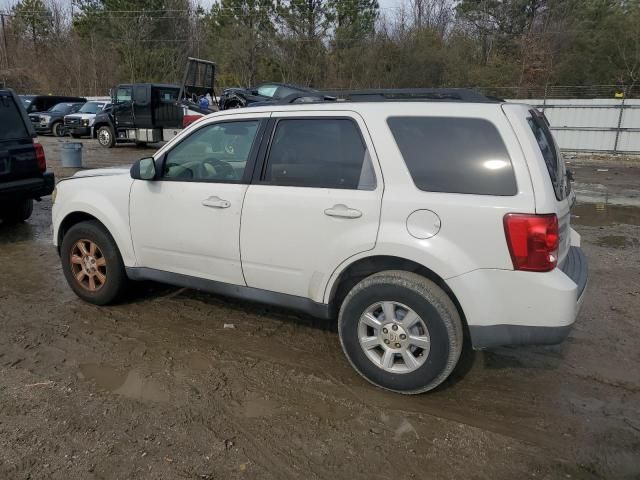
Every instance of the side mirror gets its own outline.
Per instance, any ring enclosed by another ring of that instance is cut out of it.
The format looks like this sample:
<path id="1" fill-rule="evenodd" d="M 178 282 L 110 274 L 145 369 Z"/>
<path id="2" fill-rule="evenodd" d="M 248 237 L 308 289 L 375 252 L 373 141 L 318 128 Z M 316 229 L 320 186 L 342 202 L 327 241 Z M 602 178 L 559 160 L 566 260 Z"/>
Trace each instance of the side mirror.
<path id="1" fill-rule="evenodd" d="M 132 166 L 130 172 L 132 178 L 138 180 L 154 180 L 156 176 L 155 160 L 151 157 L 143 158 L 135 162 Z"/>

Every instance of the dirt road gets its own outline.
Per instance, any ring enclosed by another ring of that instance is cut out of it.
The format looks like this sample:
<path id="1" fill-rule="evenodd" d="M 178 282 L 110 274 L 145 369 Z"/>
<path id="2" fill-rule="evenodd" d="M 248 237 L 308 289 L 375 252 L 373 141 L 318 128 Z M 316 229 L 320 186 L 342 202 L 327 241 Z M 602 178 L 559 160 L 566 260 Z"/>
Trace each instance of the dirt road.
<path id="1" fill-rule="evenodd" d="M 607 203 L 612 197 L 633 198 L 640 188 L 640 168 L 582 165 L 573 163 L 578 189 L 583 197 L 596 195 L 595 203 L 578 205 L 574 221 L 592 268 L 588 296 L 570 338 L 560 346 L 498 349 L 467 354 L 451 380 L 432 394 L 408 397 L 382 391 L 367 384 L 350 368 L 341 351 L 334 327 L 289 312 L 162 285 L 148 284 L 136 286 L 125 304 L 101 309 L 81 302 L 67 287 L 50 236 L 50 199 L 37 204 L 32 219 L 20 226 L 0 226 L 0 478 L 5 479 L 391 479 L 638 479 L 640 474 L 640 208 Z M 126 163 L 153 151 L 124 148 L 107 151 L 88 141 L 84 161 L 92 167 Z M 71 173 L 58 166 L 59 140 L 44 138 L 45 150 L 58 176 Z"/>

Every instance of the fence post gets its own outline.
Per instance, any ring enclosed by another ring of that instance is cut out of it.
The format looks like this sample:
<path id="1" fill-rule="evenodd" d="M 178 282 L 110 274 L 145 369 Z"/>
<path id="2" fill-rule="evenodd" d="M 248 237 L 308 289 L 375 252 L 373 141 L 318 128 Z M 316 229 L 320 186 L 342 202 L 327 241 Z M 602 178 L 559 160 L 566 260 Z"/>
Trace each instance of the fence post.
<path id="1" fill-rule="evenodd" d="M 627 89 L 626 86 L 623 90 L 623 97 L 620 105 L 618 122 L 617 125 L 614 145 L 613 152 L 617 153 L 618 146 L 621 130 L 623 118 L 624 109 L 627 93 Z"/>

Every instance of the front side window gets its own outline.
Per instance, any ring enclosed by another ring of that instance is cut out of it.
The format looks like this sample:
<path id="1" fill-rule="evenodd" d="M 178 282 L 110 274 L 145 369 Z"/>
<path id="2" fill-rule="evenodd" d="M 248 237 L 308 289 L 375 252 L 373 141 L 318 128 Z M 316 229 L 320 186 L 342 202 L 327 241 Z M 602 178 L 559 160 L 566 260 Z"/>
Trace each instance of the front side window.
<path id="1" fill-rule="evenodd" d="M 558 200 L 565 198 L 565 168 L 562 159 L 559 157 L 557 148 L 552 135 L 543 117 L 532 112 L 532 116 L 527 119 L 529 125 L 537 142 L 545 162 L 550 179 L 554 189 L 555 195 Z"/>
<path id="2" fill-rule="evenodd" d="M 356 123 L 350 119 L 284 119 L 277 122 L 262 180 L 273 185 L 303 187 L 346 189 L 375 190 L 376 182 L 371 160 Z"/>
<path id="3" fill-rule="evenodd" d="M 49 111 L 52 112 L 61 113 L 65 113 L 72 109 L 73 105 L 74 104 L 66 103 L 59 103 L 51 107 Z"/>
<path id="4" fill-rule="evenodd" d="M 194 132 L 169 151 L 164 162 L 163 173 L 163 179 L 210 182 L 240 183 L 244 177 L 246 167 L 259 125 L 259 120 L 224 122 L 208 125 Z"/>
<path id="5" fill-rule="evenodd" d="M 130 102 L 132 99 L 132 88 L 130 87 L 121 87 L 117 89 L 116 96 L 116 102 Z"/>
<path id="6" fill-rule="evenodd" d="M 415 185 L 422 191 L 486 195 L 512 196 L 518 192 L 511 160 L 504 143 L 496 127 L 488 120 L 476 118 L 435 117 L 393 117 L 388 119 L 388 124 Z"/>

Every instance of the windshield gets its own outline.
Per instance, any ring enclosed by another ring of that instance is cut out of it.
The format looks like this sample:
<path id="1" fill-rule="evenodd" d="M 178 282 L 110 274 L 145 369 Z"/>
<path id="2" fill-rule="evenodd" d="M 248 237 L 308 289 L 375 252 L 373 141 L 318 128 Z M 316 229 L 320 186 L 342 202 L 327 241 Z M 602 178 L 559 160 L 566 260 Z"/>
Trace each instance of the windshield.
<path id="1" fill-rule="evenodd" d="M 79 113 L 86 113 L 95 114 L 99 112 L 103 109 L 106 104 L 106 102 L 87 102 L 80 108 Z"/>
<path id="2" fill-rule="evenodd" d="M 49 109 L 48 111 L 51 112 L 59 112 L 63 113 L 69 111 L 73 105 L 74 104 L 68 103 L 59 103 L 61 104 L 57 104 Z"/>
<path id="3" fill-rule="evenodd" d="M 274 96 L 277 89 L 278 89 L 278 85 L 263 85 L 258 87 L 258 94 L 261 96 L 269 97 L 270 98 Z"/>

